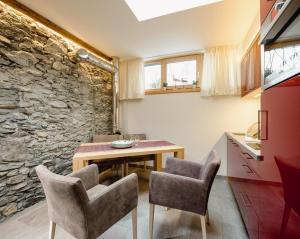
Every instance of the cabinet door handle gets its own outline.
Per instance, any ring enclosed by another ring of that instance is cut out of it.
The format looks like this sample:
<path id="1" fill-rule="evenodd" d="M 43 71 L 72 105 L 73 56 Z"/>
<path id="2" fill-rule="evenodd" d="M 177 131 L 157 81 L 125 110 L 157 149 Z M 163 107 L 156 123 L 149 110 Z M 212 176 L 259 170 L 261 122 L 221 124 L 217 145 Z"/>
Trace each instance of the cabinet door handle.
<path id="1" fill-rule="evenodd" d="M 241 152 L 240 154 L 242 158 L 246 160 L 247 161 L 249 159 L 253 159 L 253 157 L 249 155 L 249 154 L 245 152 Z"/>
<path id="2" fill-rule="evenodd" d="M 258 110 L 258 139 L 261 140 L 268 140 L 268 111 L 264 110 Z M 262 136 L 262 117 L 263 113 L 265 116 L 264 124 L 265 128 L 264 130 L 265 134 L 263 138 Z"/>
<path id="3" fill-rule="evenodd" d="M 242 152 L 242 156 L 245 158 L 249 159 L 253 159 L 252 156 L 251 156 L 247 153 L 246 152 Z"/>
<path id="4" fill-rule="evenodd" d="M 243 193 L 242 195 L 242 199 L 245 206 L 250 207 L 252 206 L 251 202 L 248 196 L 248 195 Z"/>
<path id="5" fill-rule="evenodd" d="M 242 166 L 247 169 L 246 172 L 250 174 L 253 174 L 254 172 L 248 165 L 244 164 Z"/>

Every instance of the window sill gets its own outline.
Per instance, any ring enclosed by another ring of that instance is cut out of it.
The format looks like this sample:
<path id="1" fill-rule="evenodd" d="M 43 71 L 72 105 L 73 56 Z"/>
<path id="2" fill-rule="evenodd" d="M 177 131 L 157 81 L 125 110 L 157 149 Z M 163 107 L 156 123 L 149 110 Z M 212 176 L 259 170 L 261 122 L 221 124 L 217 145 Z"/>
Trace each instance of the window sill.
<path id="1" fill-rule="evenodd" d="M 183 93 L 196 92 L 200 92 L 200 87 L 195 87 L 197 88 L 173 88 L 161 89 L 145 90 L 145 95 L 160 94 L 178 93 Z"/>

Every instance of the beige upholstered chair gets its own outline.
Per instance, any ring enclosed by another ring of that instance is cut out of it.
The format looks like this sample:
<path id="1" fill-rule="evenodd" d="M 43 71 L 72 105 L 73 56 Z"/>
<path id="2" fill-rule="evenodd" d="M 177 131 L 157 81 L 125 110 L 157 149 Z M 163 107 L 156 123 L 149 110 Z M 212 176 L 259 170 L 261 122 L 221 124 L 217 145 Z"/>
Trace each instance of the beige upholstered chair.
<path id="1" fill-rule="evenodd" d="M 132 157 L 128 158 L 127 162 L 129 163 L 125 164 L 125 170 L 129 171 L 128 170 L 128 168 L 129 164 L 133 166 L 136 164 L 140 165 L 142 162 L 144 171 L 146 170 L 146 161 L 154 161 L 154 156 L 150 155 L 146 155 L 144 156 L 140 156 Z M 123 137 L 126 140 L 145 140 L 147 139 L 146 134 L 142 133 L 143 134 L 124 134 Z"/>
<path id="2" fill-rule="evenodd" d="M 138 140 L 146 140 L 146 134 L 124 134 L 123 137 L 123 139 L 128 140 L 133 140 L 131 139 Z"/>
<path id="3" fill-rule="evenodd" d="M 204 165 L 193 162 L 172 158 L 168 158 L 166 162 L 166 168 L 165 172 L 152 172 L 150 179 L 149 199 L 150 205 L 149 228 L 149 239 L 152 239 L 153 233 L 154 205 L 160 205 L 165 207 L 178 209 L 195 213 L 200 214 L 202 228 L 203 238 L 206 239 L 206 230 L 205 215 L 207 215 L 207 206 L 211 187 L 221 162 L 215 152 L 213 150 L 208 157 Z"/>
<path id="4" fill-rule="evenodd" d="M 56 224 L 78 239 L 95 239 L 103 233 L 110 227 L 130 212 L 132 212 L 133 239 L 137 239 L 137 214 L 138 190 L 138 182 L 137 175 L 132 174 L 124 178 L 109 186 L 106 186 L 98 184 L 98 170 L 97 165 L 91 165 L 67 176 L 63 176 L 52 173 L 44 166 L 40 165 L 35 169 L 44 189 L 48 206 L 48 213 L 50 221 L 50 233 L 49 238 L 54 239 Z"/>
<path id="5" fill-rule="evenodd" d="M 111 179 L 114 171 L 115 168 L 118 175 L 119 166 L 120 168 L 121 166 L 121 171 L 122 177 L 128 175 L 126 174 L 125 173 L 125 159 L 119 158 L 117 159 L 111 160 L 102 160 L 98 162 L 94 161 L 95 164 L 97 164 L 100 172 L 100 181 L 102 182 L 106 180 Z M 103 143 L 110 142 L 123 139 L 123 135 L 120 135 L 116 134 L 114 135 L 94 135 L 93 138 L 93 143 Z"/>
<path id="6" fill-rule="evenodd" d="M 111 142 L 116 140 L 120 140 L 124 138 L 123 137 L 122 135 L 94 135 L 93 138 L 93 142 L 96 143 L 107 142 Z"/>

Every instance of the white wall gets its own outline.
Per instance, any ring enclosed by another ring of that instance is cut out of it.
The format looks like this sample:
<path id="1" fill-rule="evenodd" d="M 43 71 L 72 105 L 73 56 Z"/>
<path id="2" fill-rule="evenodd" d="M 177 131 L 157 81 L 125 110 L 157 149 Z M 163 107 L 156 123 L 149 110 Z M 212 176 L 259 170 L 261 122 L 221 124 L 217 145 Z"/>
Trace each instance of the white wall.
<path id="1" fill-rule="evenodd" d="M 250 27 L 242 42 L 242 55 L 244 55 L 250 46 L 260 30 L 260 13 L 258 10 L 256 17 L 254 18 Z"/>
<path id="2" fill-rule="evenodd" d="M 257 111 L 259 108 L 259 99 L 244 99 L 240 97 L 214 97 L 206 98 L 200 97 L 200 93 L 175 93 L 177 94 L 146 95 L 144 100 L 122 102 L 122 117 L 121 119 L 123 131 L 130 133 L 146 133 L 150 139 L 164 139 L 185 147 L 185 159 L 201 162 L 213 147 L 216 149 L 222 159 L 222 163 L 219 175 L 226 175 L 226 163 L 227 159 L 226 140 L 224 133 L 225 131 L 236 132 L 244 132 L 253 123 L 257 121 Z"/>

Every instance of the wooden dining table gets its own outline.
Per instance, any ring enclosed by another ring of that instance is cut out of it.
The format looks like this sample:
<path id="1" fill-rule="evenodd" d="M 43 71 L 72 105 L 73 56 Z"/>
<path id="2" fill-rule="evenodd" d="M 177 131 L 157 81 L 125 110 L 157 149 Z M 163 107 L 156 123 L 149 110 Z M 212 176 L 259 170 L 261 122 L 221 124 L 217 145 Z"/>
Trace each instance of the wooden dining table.
<path id="1" fill-rule="evenodd" d="M 133 147 L 124 149 L 117 149 L 111 147 L 111 142 L 99 143 L 85 143 L 76 148 L 75 153 L 73 157 L 73 172 L 77 171 L 82 168 L 94 162 L 99 163 L 110 160 L 115 160 L 118 158 L 128 158 L 130 163 L 130 157 L 132 157 L 152 155 L 154 156 L 154 170 L 158 171 L 162 171 L 162 162 L 163 158 L 162 155 L 166 153 L 173 153 L 174 157 L 184 159 L 184 147 L 174 144 L 168 141 L 162 140 L 142 140 L 136 142 Z"/>

